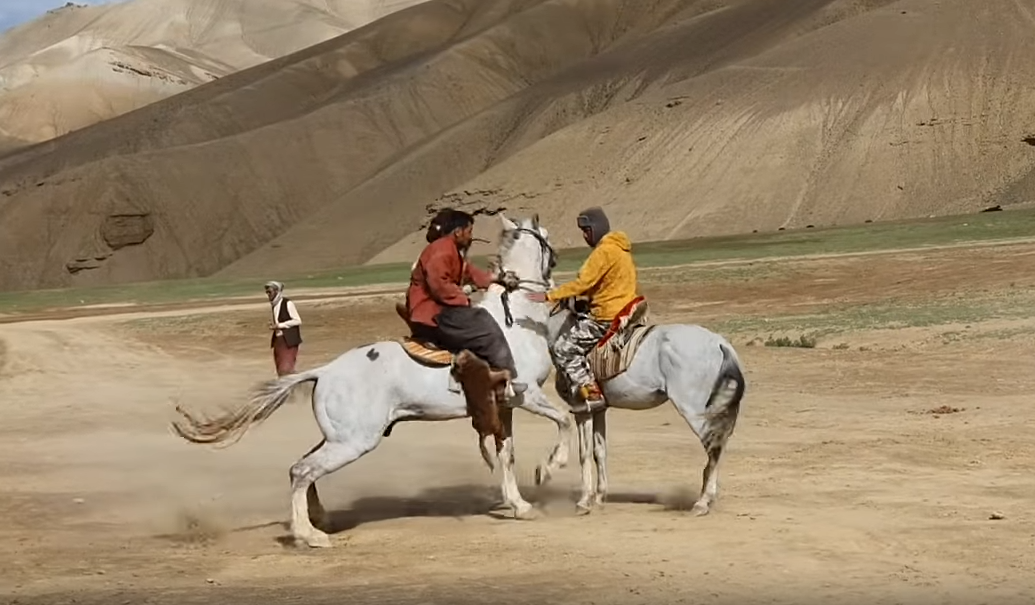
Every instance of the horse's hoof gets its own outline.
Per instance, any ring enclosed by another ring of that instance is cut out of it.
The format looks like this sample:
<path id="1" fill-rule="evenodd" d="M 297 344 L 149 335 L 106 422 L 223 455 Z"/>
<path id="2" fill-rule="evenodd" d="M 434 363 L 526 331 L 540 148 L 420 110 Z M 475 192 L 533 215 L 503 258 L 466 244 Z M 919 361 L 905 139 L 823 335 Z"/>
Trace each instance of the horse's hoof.
<path id="1" fill-rule="evenodd" d="M 588 504 L 580 502 L 576 504 L 576 514 L 579 516 L 584 516 L 590 514 L 592 511 L 592 507 Z"/>
<path id="2" fill-rule="evenodd" d="M 691 511 L 694 515 L 698 517 L 707 515 L 710 511 L 710 507 L 707 503 L 696 502 L 692 508 Z"/>
<path id="3" fill-rule="evenodd" d="M 322 531 L 316 530 L 310 535 L 301 538 L 304 543 L 311 548 L 328 548 L 332 547 L 331 541 L 328 535 Z"/>
<path id="4" fill-rule="evenodd" d="M 530 504 L 526 504 L 527 508 L 523 507 L 516 508 L 514 512 L 514 516 L 516 520 L 535 520 L 538 516 L 535 509 Z"/>
<path id="5" fill-rule="evenodd" d="M 538 465 L 535 471 L 535 482 L 537 486 L 541 486 L 547 483 L 551 478 L 551 474 L 548 467 L 543 465 Z"/>

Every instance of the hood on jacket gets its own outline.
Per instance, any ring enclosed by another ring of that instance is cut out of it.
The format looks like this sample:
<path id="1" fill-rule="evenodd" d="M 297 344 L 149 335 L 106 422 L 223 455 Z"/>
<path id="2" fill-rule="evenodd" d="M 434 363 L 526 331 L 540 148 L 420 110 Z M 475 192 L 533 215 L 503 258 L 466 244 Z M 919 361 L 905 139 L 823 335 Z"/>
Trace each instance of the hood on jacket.
<path id="1" fill-rule="evenodd" d="M 631 241 L 625 233 L 620 231 L 611 231 L 604 236 L 599 242 L 598 245 L 614 245 L 626 252 L 630 251 L 632 246 Z"/>

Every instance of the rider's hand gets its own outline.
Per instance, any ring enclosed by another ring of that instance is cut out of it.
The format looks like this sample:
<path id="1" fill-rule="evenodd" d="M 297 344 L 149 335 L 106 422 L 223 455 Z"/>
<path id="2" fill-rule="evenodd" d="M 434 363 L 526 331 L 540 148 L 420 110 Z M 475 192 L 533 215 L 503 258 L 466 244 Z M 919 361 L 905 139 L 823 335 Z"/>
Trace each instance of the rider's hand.
<path id="1" fill-rule="evenodd" d="M 546 293 L 542 292 L 527 292 L 527 299 L 532 302 L 538 302 L 540 303 L 547 302 L 547 297 Z"/>

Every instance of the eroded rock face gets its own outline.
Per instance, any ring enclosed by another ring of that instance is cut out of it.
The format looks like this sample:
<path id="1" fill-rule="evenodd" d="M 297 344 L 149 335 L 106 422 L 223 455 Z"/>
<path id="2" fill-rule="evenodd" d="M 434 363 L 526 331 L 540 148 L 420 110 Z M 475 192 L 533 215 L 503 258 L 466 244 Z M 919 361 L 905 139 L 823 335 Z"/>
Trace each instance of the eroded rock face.
<path id="1" fill-rule="evenodd" d="M 95 269 L 100 267 L 103 261 L 110 257 L 110 254 L 103 254 L 90 257 L 80 257 L 65 264 L 68 272 L 74 275 L 82 271 Z"/>
<path id="2" fill-rule="evenodd" d="M 75 275 L 81 272 L 99 269 L 115 252 L 124 247 L 142 244 L 154 233 L 154 223 L 150 212 L 131 211 L 114 212 L 106 216 L 101 223 L 99 229 L 99 235 L 109 250 L 81 250 L 78 255 L 64 265 L 69 274 Z M 98 242 L 94 242 L 90 247 L 100 246 Z"/>
<path id="3" fill-rule="evenodd" d="M 136 214 L 114 214 L 107 216 L 100 228 L 101 235 L 107 245 L 113 250 L 117 250 L 126 246 L 142 244 L 154 233 L 154 226 L 150 213 L 138 213 Z"/>

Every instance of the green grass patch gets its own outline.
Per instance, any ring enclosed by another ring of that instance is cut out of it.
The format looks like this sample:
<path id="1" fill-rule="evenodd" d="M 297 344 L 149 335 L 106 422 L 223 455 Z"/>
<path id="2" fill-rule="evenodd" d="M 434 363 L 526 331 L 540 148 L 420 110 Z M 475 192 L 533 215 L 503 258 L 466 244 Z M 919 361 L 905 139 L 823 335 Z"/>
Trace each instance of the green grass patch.
<path id="1" fill-rule="evenodd" d="M 675 267 L 659 267 L 641 268 L 638 274 L 639 281 L 644 284 L 665 285 L 683 285 L 687 283 L 698 285 L 709 283 L 722 283 L 726 284 L 749 283 L 756 280 L 800 277 L 802 270 L 798 268 L 792 268 L 785 264 L 759 262 L 739 265 L 702 266 L 692 264 Z"/>
<path id="2" fill-rule="evenodd" d="M 633 252 L 638 266 L 645 269 L 710 261 L 860 252 L 990 241 L 1035 236 L 1035 209 L 861 225 L 673 241 L 636 243 Z M 245 295 L 261 296 L 262 279 L 224 279 L 202 278 L 139 283 L 116 286 L 0 293 L 0 313 L 25 313 L 50 308 L 64 308 L 116 303 L 158 304 L 192 300 L 212 300 Z M 408 281 L 410 263 L 389 264 L 354 267 L 282 277 L 290 290 L 386 284 Z M 590 251 L 587 247 L 559 250 L 558 272 L 576 271 Z M 484 265 L 485 258 L 475 259 Z"/>
<path id="3" fill-rule="evenodd" d="M 817 339 L 829 336 L 870 330 L 925 327 L 953 324 L 968 325 L 992 320 L 1027 319 L 1035 317 L 1035 293 L 1004 292 L 981 297 L 950 297 L 923 302 L 897 301 L 852 305 L 830 305 L 815 313 L 772 317 L 741 317 L 712 323 L 709 327 L 722 333 L 747 335 L 807 333 L 813 347 Z M 800 342 L 788 338 L 788 344 L 770 344 L 766 341 L 767 346 L 800 346 Z M 945 338 L 953 337 L 950 331 Z"/>
<path id="4" fill-rule="evenodd" d="M 1002 340 L 1015 340 L 1022 339 L 1029 340 L 1035 337 L 1035 326 L 1016 326 L 1016 327 L 987 330 L 970 331 L 965 333 L 959 332 L 948 332 L 942 335 L 943 339 L 943 343 L 948 344 L 959 341 Z"/>
<path id="5" fill-rule="evenodd" d="M 781 232 L 634 244 L 634 253 L 640 267 L 666 266 L 707 261 L 847 253 L 949 245 L 1030 237 L 1035 237 L 1035 209 L 1009 212 L 997 212 L 818 229 L 806 229 Z"/>
<path id="6" fill-rule="evenodd" d="M 224 279 L 201 278 L 194 279 L 141 282 L 123 285 L 86 288 L 41 290 L 22 292 L 0 293 L 0 313 L 24 313 L 50 308 L 69 308 L 112 303 L 159 304 L 195 300 L 200 301 L 245 296 L 263 297 L 263 279 Z M 289 290 L 349 287 L 385 284 L 408 280 L 410 264 L 399 263 L 356 267 L 341 270 L 293 276 L 284 280 Z"/>
<path id="7" fill-rule="evenodd" d="M 143 332 L 152 331 L 179 335 L 196 334 L 217 327 L 225 330 L 231 326 L 244 329 L 256 327 L 250 324 L 259 323 L 261 328 L 261 320 L 249 321 L 220 313 L 218 314 L 181 315 L 169 317 L 151 317 L 135 318 L 121 323 L 125 326 Z"/>

